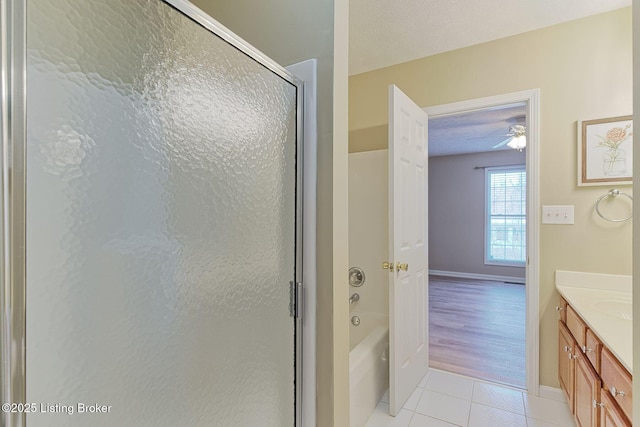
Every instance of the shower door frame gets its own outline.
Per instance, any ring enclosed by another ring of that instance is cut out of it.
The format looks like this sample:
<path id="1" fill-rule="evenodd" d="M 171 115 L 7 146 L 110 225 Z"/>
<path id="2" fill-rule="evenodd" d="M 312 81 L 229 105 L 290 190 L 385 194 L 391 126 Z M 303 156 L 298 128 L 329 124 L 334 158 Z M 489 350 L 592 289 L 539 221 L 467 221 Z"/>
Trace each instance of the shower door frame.
<path id="1" fill-rule="evenodd" d="M 0 53 L 2 60 L 0 79 L 0 92 L 1 96 L 0 117 L 2 132 L 0 158 L 2 169 L 0 177 L 0 196 L 2 200 L 0 219 L 2 229 L 0 245 L 0 403 L 26 403 L 26 180 L 26 78 L 27 66 L 26 27 L 26 11 L 28 0 L 0 0 Z M 296 137 L 295 276 L 291 285 L 291 312 L 294 323 L 294 337 L 295 347 L 293 351 L 295 383 L 294 409 L 296 426 L 303 426 L 303 398 L 315 400 L 314 396 L 303 396 L 303 383 L 302 312 L 309 310 L 302 303 L 303 257 L 303 131 L 304 82 L 198 8 L 185 0 L 156 0 L 164 2 L 240 51 L 295 87 L 297 92 L 296 107 Z M 26 417 L 22 412 L 12 413 L 1 410 L 0 415 L 0 427 L 26 427 Z M 304 353 L 304 361 L 314 364 L 315 356 Z M 314 206 L 307 201 L 304 207 Z"/>

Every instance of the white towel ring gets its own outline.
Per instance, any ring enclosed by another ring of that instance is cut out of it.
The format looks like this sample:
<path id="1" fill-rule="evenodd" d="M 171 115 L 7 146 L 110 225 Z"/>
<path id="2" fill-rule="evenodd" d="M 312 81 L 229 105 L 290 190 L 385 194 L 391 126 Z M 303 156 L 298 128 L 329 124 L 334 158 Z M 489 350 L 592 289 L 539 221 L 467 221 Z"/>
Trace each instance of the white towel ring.
<path id="1" fill-rule="evenodd" d="M 616 197 L 619 195 L 627 197 L 630 201 L 634 201 L 633 200 L 632 196 L 617 189 L 611 189 L 606 193 L 598 198 L 595 205 L 595 209 L 598 215 L 603 219 L 610 222 L 614 222 L 618 223 L 627 221 L 632 218 L 633 213 L 631 212 L 627 217 L 619 219 L 612 219 L 607 217 L 600 212 L 599 206 L 601 201 L 606 198 L 611 197 Z"/>

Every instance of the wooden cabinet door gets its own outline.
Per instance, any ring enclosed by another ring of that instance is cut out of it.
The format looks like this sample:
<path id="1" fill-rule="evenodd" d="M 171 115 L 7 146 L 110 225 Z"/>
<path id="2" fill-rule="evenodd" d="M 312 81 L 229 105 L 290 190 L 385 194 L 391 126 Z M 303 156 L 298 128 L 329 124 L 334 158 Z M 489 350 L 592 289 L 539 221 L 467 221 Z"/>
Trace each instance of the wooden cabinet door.
<path id="1" fill-rule="evenodd" d="M 558 321 L 559 329 L 559 381 L 561 387 L 565 393 L 571 412 L 574 413 L 574 365 L 575 343 L 571 334 L 565 325 L 560 321 Z"/>
<path id="2" fill-rule="evenodd" d="M 615 356 L 606 347 L 602 349 L 601 360 L 601 376 L 603 384 L 603 388 L 607 390 L 628 419 L 632 418 L 633 395 L 632 390 L 632 376 L 619 362 Z"/>
<path id="3" fill-rule="evenodd" d="M 600 394 L 601 386 L 601 382 L 599 377 L 591 365 L 585 354 L 578 353 L 575 360 L 574 397 L 574 414 L 578 427 L 598 427 L 599 423 L 599 413 L 600 407 L 596 404 Z"/>
<path id="4" fill-rule="evenodd" d="M 608 392 L 604 389 L 601 389 L 600 397 L 601 395 L 600 422 L 600 427 L 631 427 L 631 424 L 624 415 Z"/>

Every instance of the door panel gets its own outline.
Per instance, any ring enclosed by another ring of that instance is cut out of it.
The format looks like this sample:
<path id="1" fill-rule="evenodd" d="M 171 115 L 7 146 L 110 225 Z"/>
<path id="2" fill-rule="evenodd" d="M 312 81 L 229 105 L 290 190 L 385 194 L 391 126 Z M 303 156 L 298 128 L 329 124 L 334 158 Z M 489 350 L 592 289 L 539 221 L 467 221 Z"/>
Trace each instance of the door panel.
<path id="1" fill-rule="evenodd" d="M 600 379 L 598 375 L 591 366 L 585 354 L 578 352 L 578 357 L 575 362 L 575 405 L 574 409 L 575 419 L 579 427 L 599 427 L 600 411 L 598 406 L 592 403 L 598 401 L 600 395 L 601 383 Z"/>
<path id="2" fill-rule="evenodd" d="M 166 3 L 156 0 L 69 0 L 62 2 L 30 0 L 27 18 L 28 49 L 27 174 L 27 401 L 66 405 L 74 416 L 41 411 L 27 416 L 28 426 L 115 426 L 294 425 L 294 322 L 290 314 L 290 284 L 296 273 L 296 135 L 297 87 Z M 111 409 L 105 414 L 79 414 L 79 403 L 106 405 Z"/>
<path id="3" fill-rule="evenodd" d="M 573 359 L 574 351 L 577 348 L 571 334 L 562 321 L 558 321 L 559 332 L 558 337 L 558 361 L 559 365 L 558 372 L 558 376 L 561 388 L 564 392 L 567 399 L 567 402 L 572 413 L 574 412 L 574 406 L 575 400 L 574 396 L 575 378 L 575 360 Z"/>
<path id="4" fill-rule="evenodd" d="M 395 416 L 428 370 L 428 305 L 427 226 L 426 186 L 427 182 L 427 115 L 393 84 L 389 90 L 389 190 L 389 260 L 395 267 L 390 273 L 389 285 L 390 351 L 390 413 Z M 399 269 L 397 264 L 408 264 L 408 270 Z"/>

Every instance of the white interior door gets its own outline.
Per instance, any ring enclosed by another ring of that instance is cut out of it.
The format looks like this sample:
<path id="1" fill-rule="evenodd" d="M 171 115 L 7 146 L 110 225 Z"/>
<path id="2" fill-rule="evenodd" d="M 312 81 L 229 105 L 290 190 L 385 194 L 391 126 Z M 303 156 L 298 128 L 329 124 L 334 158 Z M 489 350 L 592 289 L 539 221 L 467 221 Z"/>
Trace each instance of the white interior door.
<path id="1" fill-rule="evenodd" d="M 389 88 L 389 268 L 390 386 L 390 414 L 395 417 L 428 370 L 428 304 L 427 211 L 427 145 L 428 115 L 393 84 Z"/>

